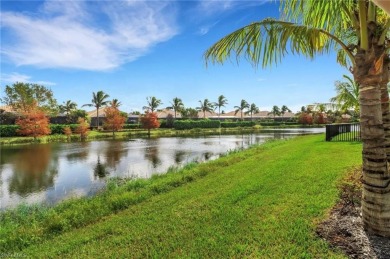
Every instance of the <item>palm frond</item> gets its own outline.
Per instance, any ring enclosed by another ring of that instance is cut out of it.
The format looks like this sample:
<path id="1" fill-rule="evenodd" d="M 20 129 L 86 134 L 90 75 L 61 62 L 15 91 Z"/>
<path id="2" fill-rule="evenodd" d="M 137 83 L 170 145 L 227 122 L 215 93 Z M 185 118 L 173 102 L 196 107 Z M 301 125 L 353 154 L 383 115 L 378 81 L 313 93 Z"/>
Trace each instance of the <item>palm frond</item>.
<path id="1" fill-rule="evenodd" d="M 310 59 L 314 58 L 316 54 L 327 53 L 338 44 L 347 54 L 352 59 L 352 54 L 348 52 L 347 46 L 338 38 L 324 30 L 302 25 L 271 19 L 265 19 L 265 20 L 251 24 L 235 31 L 220 40 L 207 50 L 204 55 L 206 62 L 210 61 L 213 63 L 222 63 L 229 57 L 235 54 L 239 63 L 241 55 L 248 59 L 256 68 L 261 61 L 263 67 L 274 64 L 278 64 L 285 55 L 290 52 L 293 54 L 300 54 Z"/>

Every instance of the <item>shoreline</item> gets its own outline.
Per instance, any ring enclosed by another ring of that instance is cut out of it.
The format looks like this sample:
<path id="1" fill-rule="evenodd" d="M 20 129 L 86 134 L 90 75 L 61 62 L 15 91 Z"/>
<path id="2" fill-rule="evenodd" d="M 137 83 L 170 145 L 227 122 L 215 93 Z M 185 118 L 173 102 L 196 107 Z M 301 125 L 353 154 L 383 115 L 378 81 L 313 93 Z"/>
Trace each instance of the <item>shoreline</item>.
<path id="1" fill-rule="evenodd" d="M 107 132 L 91 131 L 86 140 L 81 140 L 79 136 L 74 134 L 70 137 L 70 141 L 69 141 L 66 135 L 58 134 L 39 137 L 34 141 L 34 137 L 6 137 L 0 138 L 0 146 L 24 145 L 37 144 L 44 144 L 54 142 L 60 142 L 64 143 L 69 142 L 77 142 L 101 140 L 108 140 L 112 139 L 119 140 L 125 140 L 137 138 L 149 138 L 148 133 L 148 131 L 143 129 L 138 129 L 134 130 L 129 130 L 117 132 L 116 131 L 115 138 L 111 132 Z M 324 128 L 324 126 L 319 125 L 311 126 L 297 125 L 296 127 L 292 126 L 275 127 L 271 126 L 253 127 L 243 128 L 239 127 L 233 128 L 198 129 L 183 130 L 167 129 L 160 129 L 152 130 L 151 133 L 150 138 L 167 137 L 186 137 L 206 135 L 220 135 L 245 133 L 243 134 L 254 133 L 270 130 L 284 130 L 302 128 L 302 129 L 319 128 Z"/>

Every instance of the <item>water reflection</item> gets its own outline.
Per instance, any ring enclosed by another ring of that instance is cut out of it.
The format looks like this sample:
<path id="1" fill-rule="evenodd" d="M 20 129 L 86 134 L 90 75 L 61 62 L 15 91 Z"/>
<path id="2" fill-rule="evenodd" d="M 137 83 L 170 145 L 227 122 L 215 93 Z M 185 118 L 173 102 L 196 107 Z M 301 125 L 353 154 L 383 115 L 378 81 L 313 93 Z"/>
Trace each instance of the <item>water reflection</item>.
<path id="1" fill-rule="evenodd" d="M 90 142 L 88 142 L 82 141 L 84 142 L 79 142 L 79 147 L 77 150 L 73 150 L 72 152 L 67 154 L 66 157 L 69 162 L 84 162 L 88 158 L 89 152 Z"/>
<path id="2" fill-rule="evenodd" d="M 203 155 L 203 156 L 206 161 L 210 159 L 213 155 L 213 153 L 211 152 L 205 152 Z"/>
<path id="3" fill-rule="evenodd" d="M 179 164 L 184 160 L 185 156 L 186 153 L 182 150 L 177 150 L 176 152 L 175 150 L 174 159 L 175 163 L 178 164 Z"/>
<path id="4" fill-rule="evenodd" d="M 280 130 L 244 135 L 225 135 L 188 138 L 135 139 L 131 141 L 102 141 L 67 143 L 55 143 L 26 146 L 14 146 L 8 147 L 0 146 L 1 155 L 0 164 L 0 209 L 16 206 L 21 203 L 45 203 L 56 202 L 74 196 L 92 195 L 105 186 L 108 177 L 136 177 L 147 178 L 155 174 L 165 173 L 172 166 L 179 166 L 192 161 L 204 161 L 216 158 L 220 155 L 230 150 L 241 149 L 245 148 L 252 144 L 261 143 L 270 138 L 284 138 L 301 134 L 303 130 Z M 313 132 L 307 129 L 308 133 Z"/>
<path id="5" fill-rule="evenodd" d="M 127 155 L 128 151 L 125 147 L 126 142 L 120 141 L 109 141 L 105 148 L 105 154 L 106 162 L 107 166 L 115 170 L 121 159 Z"/>
<path id="6" fill-rule="evenodd" d="M 106 167 L 106 165 L 102 164 L 100 160 L 100 155 L 98 155 L 96 167 L 95 165 L 94 170 L 94 174 L 95 178 L 102 178 L 106 177 L 109 173 Z"/>
<path id="7" fill-rule="evenodd" d="M 153 167 L 153 168 L 157 168 L 161 163 L 161 161 L 159 157 L 159 150 L 157 146 L 151 146 L 153 147 L 149 147 L 145 148 L 145 158 L 150 161 Z"/>
<path id="8" fill-rule="evenodd" d="M 53 186 L 55 177 L 58 173 L 56 166 L 56 159 L 52 155 L 52 145 L 35 145 L 26 147 L 13 155 L 13 164 L 14 168 L 12 176 L 9 182 L 9 189 L 11 193 L 16 193 L 22 196 L 34 192 L 46 189 Z"/>

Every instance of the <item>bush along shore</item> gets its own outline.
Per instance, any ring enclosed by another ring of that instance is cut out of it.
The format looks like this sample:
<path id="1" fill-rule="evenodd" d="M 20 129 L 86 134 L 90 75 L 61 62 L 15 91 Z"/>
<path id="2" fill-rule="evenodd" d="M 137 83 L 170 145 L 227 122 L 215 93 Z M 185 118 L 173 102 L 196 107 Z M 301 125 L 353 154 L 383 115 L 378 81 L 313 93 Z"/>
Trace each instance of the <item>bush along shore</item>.
<path id="1" fill-rule="evenodd" d="M 325 218 L 330 209 L 339 198 L 337 186 L 350 167 L 361 165 L 361 143 L 338 143 L 324 142 L 324 135 L 313 135 L 274 141 L 242 151 L 233 152 L 216 160 L 201 164 L 190 164 L 179 170 L 172 170 L 164 175 L 155 176 L 150 179 L 141 179 L 126 181 L 111 181 L 106 190 L 94 197 L 67 201 L 51 208 L 25 206 L 2 213 L 0 220 L 0 253 L 17 254 L 38 258 L 49 257 L 74 258 L 107 257 L 202 257 L 212 258 L 237 257 L 275 258 L 290 257 L 317 258 L 344 257 L 341 253 L 330 249 L 329 244 L 315 235 L 316 225 Z"/>
<path id="2" fill-rule="evenodd" d="M 152 137 L 164 137 L 177 136 L 186 137 L 208 135 L 230 134 L 251 133 L 258 132 L 263 129 L 284 128 L 312 128 L 323 127 L 320 125 L 289 125 L 281 124 L 276 127 L 274 126 L 269 126 L 253 125 L 253 123 L 235 123 L 227 122 L 221 124 L 220 127 L 207 127 L 203 128 L 199 127 L 189 127 L 188 124 L 179 124 L 178 129 L 170 128 L 160 128 L 152 130 L 149 137 L 147 130 L 138 128 L 131 124 L 131 127 L 125 125 L 124 129 L 115 133 L 114 136 L 112 132 L 103 130 L 104 131 L 91 130 L 88 135 L 83 141 L 88 141 L 100 139 L 126 139 Z M 69 137 L 63 134 L 63 128 L 69 126 L 73 132 L 77 125 L 76 123 L 71 125 L 51 125 L 51 135 L 34 138 L 32 137 L 18 136 L 17 133 L 18 126 L 12 125 L 0 125 L 0 144 L 4 145 L 25 144 L 59 142 L 74 142 L 82 140 L 79 134 L 73 134 Z M 204 123 L 190 123 L 190 125 L 202 126 L 207 125 Z"/>

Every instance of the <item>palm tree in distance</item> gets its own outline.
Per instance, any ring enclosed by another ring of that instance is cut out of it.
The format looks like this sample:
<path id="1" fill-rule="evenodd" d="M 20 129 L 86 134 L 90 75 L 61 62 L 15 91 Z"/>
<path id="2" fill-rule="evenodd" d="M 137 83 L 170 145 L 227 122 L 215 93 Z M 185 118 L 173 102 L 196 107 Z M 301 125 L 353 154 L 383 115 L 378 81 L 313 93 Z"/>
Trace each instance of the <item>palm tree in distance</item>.
<path id="1" fill-rule="evenodd" d="M 365 229 L 379 235 L 390 236 L 390 198 L 390 190 L 389 186 L 390 176 L 388 165 L 390 158 L 390 149 L 385 148 L 390 145 L 390 125 L 389 98 L 387 86 L 389 80 L 388 69 L 390 62 L 388 54 L 390 46 L 389 30 L 390 26 L 390 17 L 372 2 L 367 0 L 320 1 L 316 0 L 297 1 L 293 0 L 280 1 L 284 20 L 266 19 L 253 23 L 235 31 L 221 39 L 205 52 L 205 58 L 215 63 L 223 63 L 230 55 L 245 56 L 255 67 L 261 63 L 263 67 L 280 62 L 286 53 L 296 53 L 312 59 L 318 54 L 330 53 L 333 49 L 337 51 L 337 62 L 346 67 L 350 67 L 355 82 L 359 83 L 360 95 L 359 99 L 360 111 L 361 135 L 363 143 L 363 185 L 362 214 Z"/>
<path id="2" fill-rule="evenodd" d="M 284 104 L 281 108 L 280 112 L 283 117 L 284 117 L 285 113 L 287 113 L 287 112 L 291 113 L 291 110 L 285 105 Z"/>
<path id="3" fill-rule="evenodd" d="M 174 118 L 176 118 L 177 112 L 182 110 L 183 108 L 184 110 L 184 105 L 181 99 L 177 97 L 176 97 L 172 100 L 170 108 L 169 106 L 168 108 L 167 106 L 167 109 L 173 109 L 174 111 Z"/>
<path id="4" fill-rule="evenodd" d="M 248 111 L 244 113 L 246 114 L 250 114 L 251 118 L 251 122 L 252 120 L 253 114 L 259 113 L 259 108 L 255 105 L 257 104 L 252 103 L 250 106 Z"/>
<path id="5" fill-rule="evenodd" d="M 218 107 L 218 118 L 219 118 L 221 113 L 220 112 L 221 107 L 225 107 L 226 104 L 228 104 L 228 102 L 225 96 L 224 95 L 220 95 L 218 98 L 218 101 L 215 103 L 214 104 L 215 107 Z"/>
<path id="6" fill-rule="evenodd" d="M 162 104 L 161 100 L 156 98 L 157 97 L 151 96 L 153 97 L 149 97 L 145 98 L 147 99 L 148 106 L 144 106 L 143 109 L 146 110 L 151 111 L 153 113 L 158 107 L 158 106 L 162 105 Z"/>
<path id="7" fill-rule="evenodd" d="M 68 100 L 65 102 L 63 102 L 63 105 L 59 105 L 59 110 L 61 113 L 65 113 L 67 116 L 73 111 L 77 108 L 77 104 L 76 103 L 71 101 L 72 100 Z"/>
<path id="8" fill-rule="evenodd" d="M 66 120 L 69 124 L 71 120 L 70 113 L 76 110 L 77 106 L 77 104 L 76 103 L 71 101 L 72 100 L 67 100 L 67 101 L 62 104 L 64 105 L 60 105 L 58 106 L 60 113 L 65 113 L 66 115 Z"/>
<path id="9" fill-rule="evenodd" d="M 268 113 L 268 115 L 272 114 L 275 119 L 276 115 L 279 116 L 281 115 L 281 112 L 279 107 L 275 105 L 274 105 L 271 110 L 272 111 Z"/>
<path id="10" fill-rule="evenodd" d="M 205 118 L 205 113 L 208 112 L 213 112 L 214 110 L 214 104 L 209 101 L 208 99 L 204 99 L 204 101 L 199 100 L 200 106 L 200 107 L 195 108 L 199 111 L 202 111 L 203 113 L 203 118 Z"/>
<path id="11" fill-rule="evenodd" d="M 359 86 L 353 79 L 346 75 L 342 76 L 348 81 L 342 82 L 338 81 L 337 80 L 335 84 L 337 96 L 331 98 L 330 101 L 336 103 L 339 107 L 340 110 L 345 110 L 352 109 L 357 113 L 359 113 Z"/>
<path id="12" fill-rule="evenodd" d="M 91 104 L 84 104 L 82 107 L 86 106 L 91 107 L 95 107 L 97 111 L 97 128 L 99 128 L 99 110 L 102 106 L 106 106 L 109 102 L 109 101 L 105 99 L 108 99 L 109 97 L 110 96 L 102 91 L 98 91 L 97 93 L 93 92 L 93 97 L 91 101 Z"/>
<path id="13" fill-rule="evenodd" d="M 235 106 L 233 107 L 237 110 L 235 110 L 235 116 L 239 111 L 241 114 L 241 120 L 243 120 L 243 114 L 245 109 L 249 109 L 250 107 L 248 102 L 243 99 L 242 99 L 240 103 L 240 106 Z"/>
<path id="14" fill-rule="evenodd" d="M 118 109 L 122 104 L 118 99 L 114 99 L 108 103 L 110 104 L 112 108 L 114 108 Z"/>

